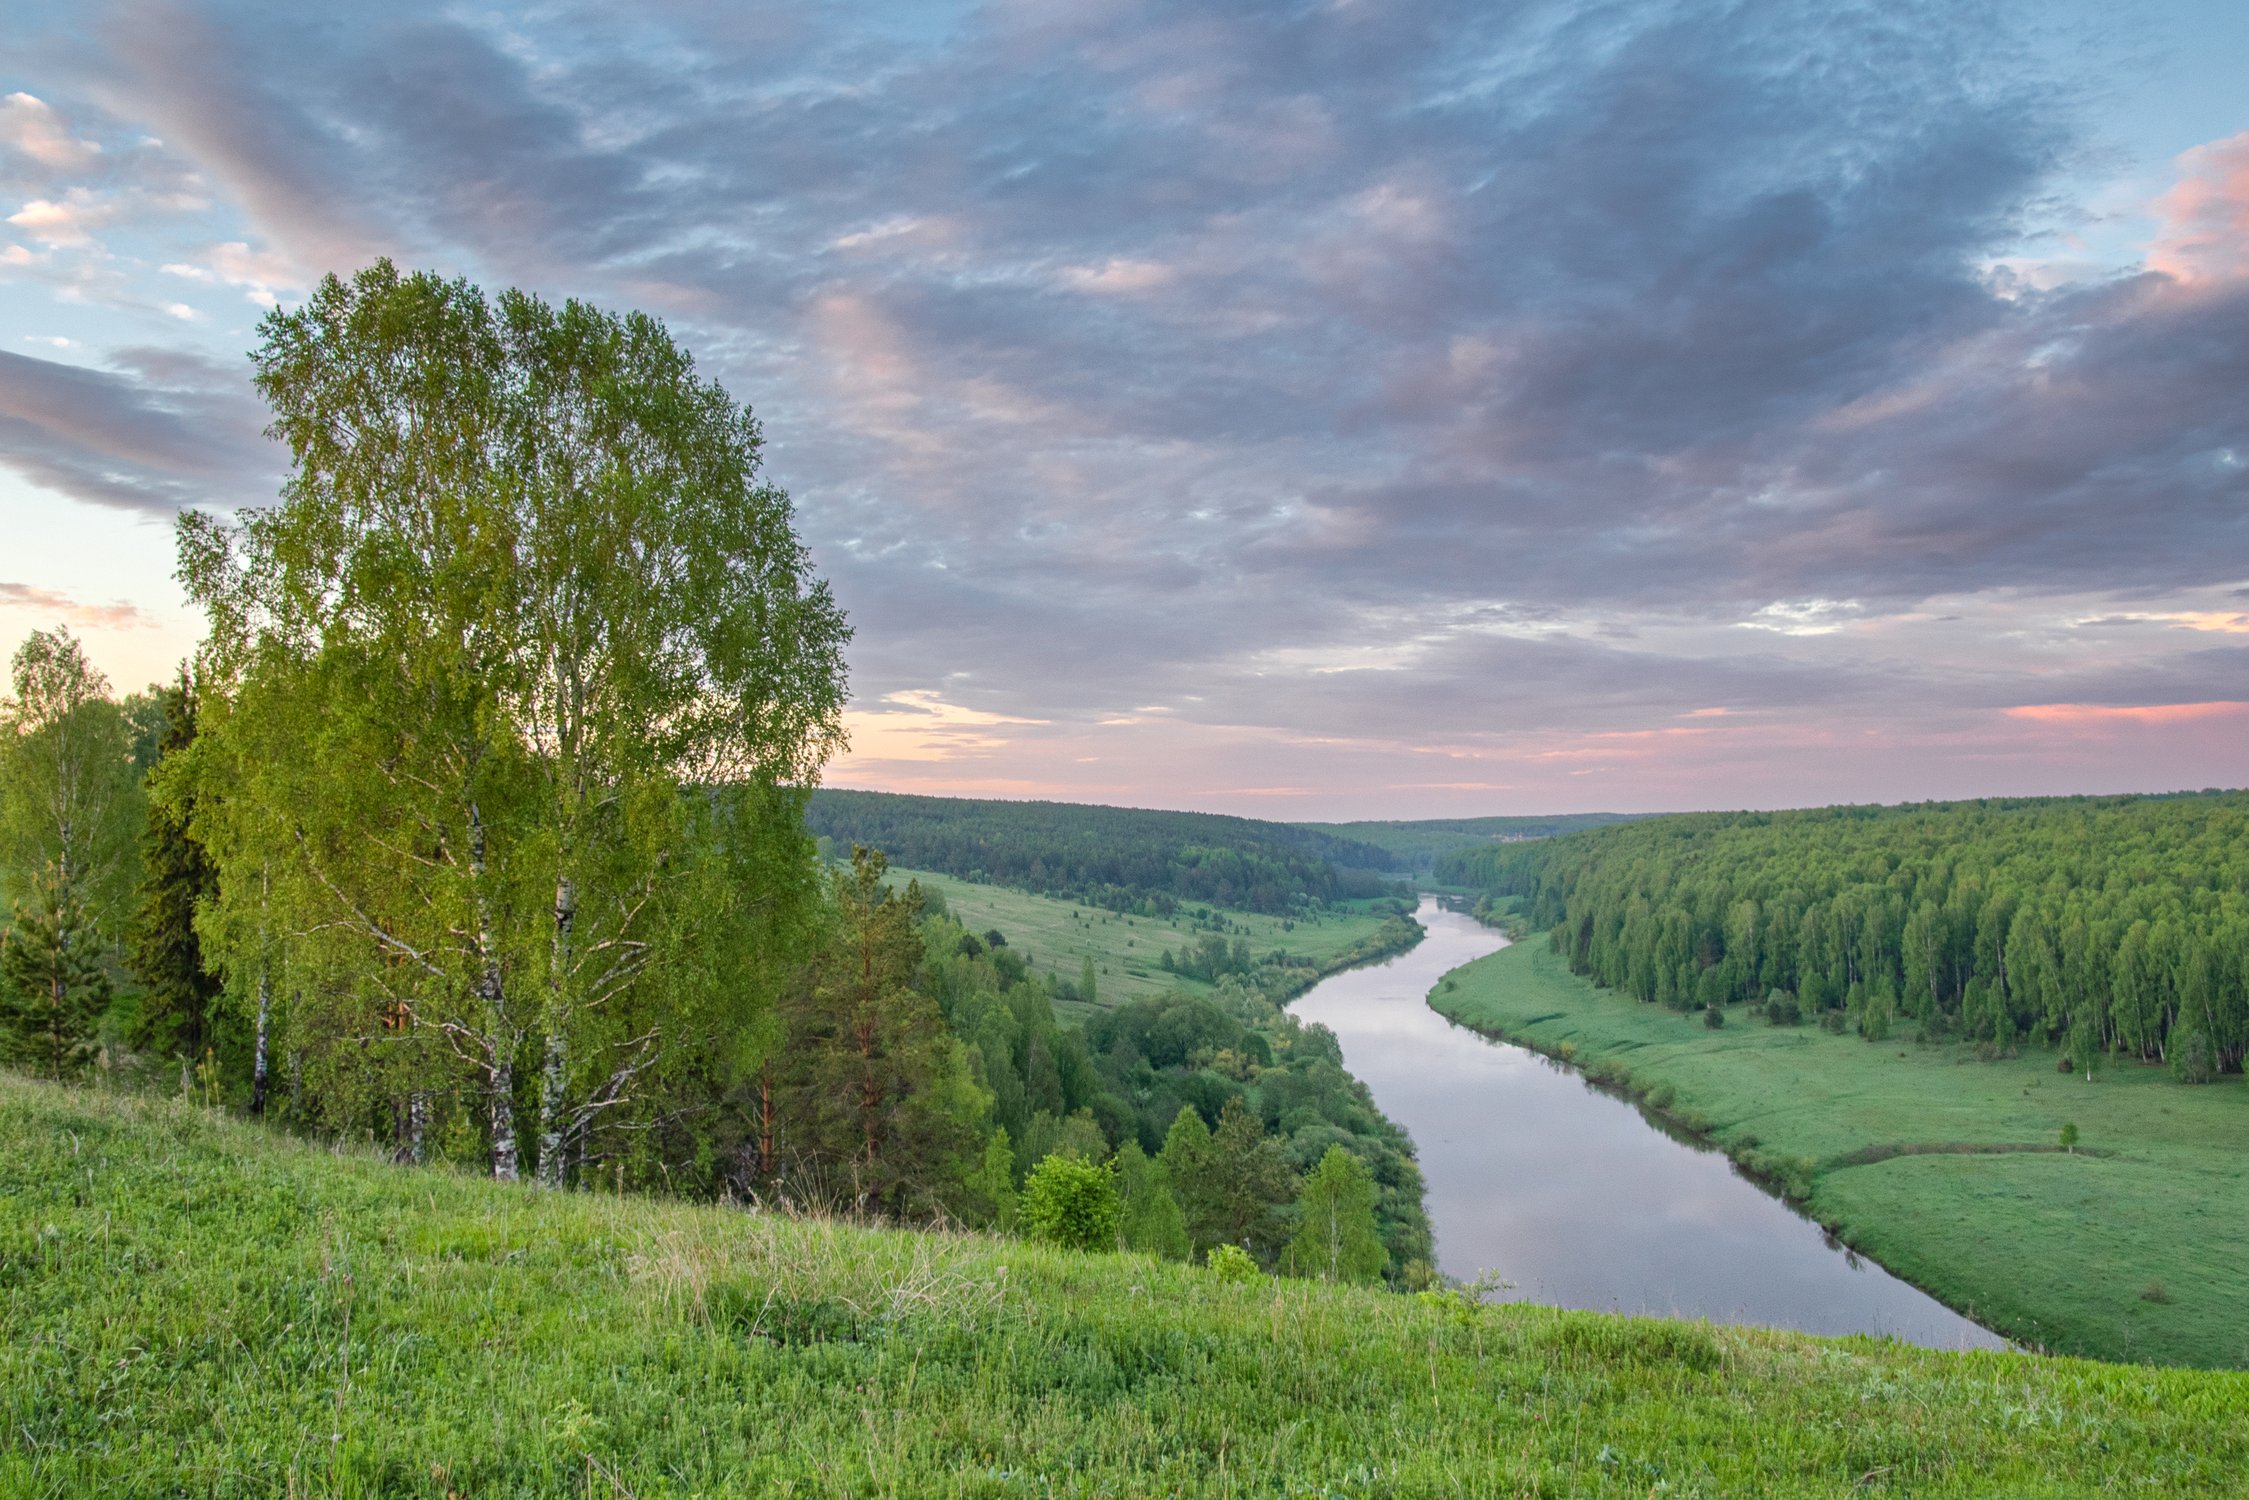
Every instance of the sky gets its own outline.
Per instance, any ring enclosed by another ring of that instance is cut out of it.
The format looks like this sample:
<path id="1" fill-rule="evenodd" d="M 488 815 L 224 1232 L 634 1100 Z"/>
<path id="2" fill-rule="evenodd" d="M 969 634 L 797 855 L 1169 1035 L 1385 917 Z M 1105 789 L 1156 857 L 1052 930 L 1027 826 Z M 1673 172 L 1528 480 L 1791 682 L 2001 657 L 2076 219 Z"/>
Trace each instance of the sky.
<path id="1" fill-rule="evenodd" d="M 655 314 L 765 426 L 767 468 L 853 624 L 851 744 L 830 784 L 1331 818 L 1739 807 L 2189 788 L 2249 783 L 2249 17 L 2237 0 L 1981 5 L 1970 0 L 1192 3 L 1128 0 L 893 6 L 713 3 L 334 6 L 16 1 L 0 73 L 0 637 L 66 622 L 122 691 L 170 674 L 202 629 L 171 576 L 173 515 L 268 504 L 286 468 L 246 379 L 260 316 L 374 259 Z"/>

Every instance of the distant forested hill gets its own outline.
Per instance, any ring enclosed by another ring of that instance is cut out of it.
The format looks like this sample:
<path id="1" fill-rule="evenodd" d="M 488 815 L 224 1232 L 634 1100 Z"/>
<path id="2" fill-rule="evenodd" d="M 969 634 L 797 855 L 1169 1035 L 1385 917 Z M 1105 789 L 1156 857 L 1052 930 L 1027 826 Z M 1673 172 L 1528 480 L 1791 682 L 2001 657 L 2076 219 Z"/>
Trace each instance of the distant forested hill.
<path id="1" fill-rule="evenodd" d="M 810 831 L 840 847 L 855 842 L 881 848 L 896 864 L 1067 897 L 1108 908 L 1168 913 L 1179 901 L 1196 901 L 1253 912 L 1282 913 L 1316 904 L 1386 894 L 1392 887 L 1377 874 L 1397 864 L 1388 850 L 1323 831 L 1231 816 L 1048 802 L 1022 802 L 823 789 L 813 795 L 806 817 Z"/>
<path id="2" fill-rule="evenodd" d="M 1451 819 L 1354 821 L 1338 823 L 1305 822 L 1291 825 L 1310 832 L 1377 847 L 1389 854 L 1400 872 L 1428 873 L 1447 855 L 1510 841 L 1549 838 L 1648 815 L 1596 812 L 1539 816 L 1499 816 Z"/>
<path id="3" fill-rule="evenodd" d="M 1550 929 L 1573 969 L 1606 985 L 1683 1009 L 1760 1001 L 1771 1018 L 1816 1020 L 1878 1039 L 1895 1023 L 1917 1022 L 1924 1037 L 1951 1035 L 2005 1049 L 2026 1041 L 2060 1045 L 2080 1072 L 2113 1055 L 2166 1063 L 2187 1082 L 2239 1070 L 2249 1046 L 2249 792 L 2212 792 L 2164 797 L 2057 798 L 1660 817 L 1549 840 L 1457 853 L 1439 861 L 1439 877 L 1525 900 L 1531 924 Z"/>

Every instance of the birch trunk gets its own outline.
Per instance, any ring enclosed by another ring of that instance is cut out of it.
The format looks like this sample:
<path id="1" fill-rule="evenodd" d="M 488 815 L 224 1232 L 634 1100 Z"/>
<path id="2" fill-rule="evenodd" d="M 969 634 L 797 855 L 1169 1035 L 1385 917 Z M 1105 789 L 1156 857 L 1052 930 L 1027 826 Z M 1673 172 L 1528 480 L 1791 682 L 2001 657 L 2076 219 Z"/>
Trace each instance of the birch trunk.
<path id="1" fill-rule="evenodd" d="M 541 1185 L 557 1190 L 564 1186 L 565 1142 L 568 1126 L 566 1093 L 567 1083 L 566 1023 L 571 1010 L 568 1003 L 576 897 L 573 882 L 566 877 L 558 879 L 555 898 L 551 990 L 542 1080 L 542 1113 L 538 1168 Z"/>
<path id="2" fill-rule="evenodd" d="M 516 1131 L 513 1060 L 511 1051 L 499 1051 L 492 1069 L 491 1132 L 492 1173 L 495 1179 L 514 1182 L 520 1177 L 518 1141 Z"/>
<path id="3" fill-rule="evenodd" d="M 520 1177 L 520 1140 L 517 1126 L 514 1080 L 514 1055 L 518 1038 L 507 1025 L 505 993 L 484 884 L 487 867 L 487 836 L 476 802 L 467 803 L 470 840 L 472 893 L 476 924 L 476 945 L 480 967 L 476 983 L 491 1064 L 492 1175 L 499 1180 L 514 1181 Z"/>
<path id="4" fill-rule="evenodd" d="M 268 1067 L 269 1027 L 272 991 L 270 969 L 261 965 L 257 986 L 257 1004 L 254 1029 L 254 1051 L 252 1089 L 250 1109 L 253 1115 L 262 1115 L 265 1111 L 268 1089 Z"/>

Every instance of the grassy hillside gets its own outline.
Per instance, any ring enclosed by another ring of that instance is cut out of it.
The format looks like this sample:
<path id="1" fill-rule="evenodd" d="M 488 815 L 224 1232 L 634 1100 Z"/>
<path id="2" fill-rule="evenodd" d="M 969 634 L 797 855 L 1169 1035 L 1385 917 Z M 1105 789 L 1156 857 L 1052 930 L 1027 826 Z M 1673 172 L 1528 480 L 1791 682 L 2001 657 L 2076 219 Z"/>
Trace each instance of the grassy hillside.
<path id="1" fill-rule="evenodd" d="M 810 798 L 805 821 L 811 833 L 830 840 L 840 856 L 852 841 L 882 848 L 894 863 L 1128 911 L 1163 915 L 1180 901 L 1279 914 L 1382 893 L 1387 883 L 1369 871 L 1389 868 L 1390 855 L 1378 848 L 1291 825 L 1224 815 L 1048 802 L 1025 802 L 822 789 Z"/>
<path id="2" fill-rule="evenodd" d="M 1080 1256 L 980 1237 L 914 1235 L 599 1194 L 552 1195 L 292 1142 L 176 1104 L 122 1101 L 0 1078 L 0 1492 L 34 1497 L 94 1494 L 505 1496 L 1238 1494 L 1934 1495 L 2235 1492 L 2249 1453 L 2249 1377 L 1992 1354 L 1935 1353 L 1875 1342 L 1463 1303 L 1266 1280 L 1227 1285 L 1206 1271 L 1130 1257 Z"/>
<path id="3" fill-rule="evenodd" d="M 1373 820 L 1336 823 L 1302 822 L 1292 826 L 1329 837 L 1379 848 L 1395 862 L 1387 867 L 1414 874 L 1428 874 L 1442 858 L 1462 851 L 1490 846 L 1497 842 L 1554 837 L 1645 816 L 1636 814 L 1587 813 L 1535 816 L 1497 816 L 1459 819 Z"/>
<path id="4" fill-rule="evenodd" d="M 1097 968 L 1097 993 L 1104 1004 L 1178 991 L 1207 995 L 1213 986 L 1160 969 L 1160 956 L 1167 948 L 1177 954 L 1213 928 L 1196 918 L 1197 907 L 1181 908 L 1168 918 L 1129 915 L 995 885 L 976 883 L 935 872 L 893 867 L 894 884 L 911 878 L 942 895 L 950 912 L 974 932 L 996 927 L 1016 949 L 1029 952 L 1036 971 L 1076 980 L 1085 957 L 1092 956 Z M 1278 947 L 1328 969 L 1362 951 L 1381 929 L 1388 913 L 1337 909 L 1317 916 L 1292 919 L 1231 911 L 1215 912 L 1229 937 L 1242 935 L 1260 956 Z M 1056 1008 L 1066 1018 L 1083 1016 L 1087 1008 L 1064 1000 Z"/>
<path id="5" fill-rule="evenodd" d="M 2004 1333 L 2045 1347 L 2112 1358 L 2249 1367 L 2249 1089 L 2238 1076 L 2203 1088 L 2181 1088 L 2156 1067 L 2110 1066 L 2091 1084 L 2055 1071 L 2051 1053 L 1980 1063 L 1966 1046 L 1864 1041 L 1806 1026 L 1777 1028 L 1740 1019 L 1714 1032 L 1700 1019 L 1603 990 L 1570 973 L 1542 936 L 1460 969 L 1431 1002 L 1452 1019 L 1555 1053 L 1657 1099 L 1667 1112 L 1710 1134 L 1738 1159 L 1793 1183 L 1816 1215 L 1887 1266 Z M 2083 1149 L 2072 1155 L 2053 1150 L 2065 1121 L 2078 1125 Z"/>

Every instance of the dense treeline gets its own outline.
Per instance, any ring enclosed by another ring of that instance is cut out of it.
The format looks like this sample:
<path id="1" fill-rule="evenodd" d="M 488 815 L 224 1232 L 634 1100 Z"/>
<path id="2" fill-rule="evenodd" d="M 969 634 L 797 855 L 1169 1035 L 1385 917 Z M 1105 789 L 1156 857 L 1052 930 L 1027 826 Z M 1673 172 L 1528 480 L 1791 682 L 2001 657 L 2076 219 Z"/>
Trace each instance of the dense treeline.
<path id="1" fill-rule="evenodd" d="M 855 842 L 881 847 L 898 864 L 1067 898 L 1113 910 L 1167 916 L 1184 900 L 1273 915 L 1317 909 L 1326 903 L 1390 894 L 1394 886 L 1369 872 L 1392 868 L 1392 857 L 1381 848 L 1313 830 L 1231 816 L 1044 802 L 1017 802 L 821 789 L 810 800 L 808 827 L 840 848 Z"/>
<path id="2" fill-rule="evenodd" d="M 1812 1020 L 1879 1038 L 1909 1019 L 1925 1037 L 1950 1036 L 2000 1049 L 2032 1041 L 2062 1047 L 2067 1065 L 2088 1072 L 2105 1056 L 2164 1062 L 2188 1082 L 2240 1069 L 2249 1044 L 2249 793 L 2210 793 L 2164 797 L 2034 799 L 1664 817 L 1541 842 L 1478 850 L 1446 860 L 1442 876 L 1525 901 L 1531 926 L 1548 929 L 1576 971 L 1655 1003 L 1708 1010 L 1716 1024 L 1730 1002 L 1756 1001 L 1773 1021 Z"/>
<path id="3" fill-rule="evenodd" d="M 1095 1002 L 1096 971 L 1041 980 L 999 934 L 971 935 L 890 882 L 878 852 L 825 865 L 803 821 L 807 787 L 837 743 L 847 628 L 795 536 L 788 497 L 757 481 L 759 429 L 652 321 L 399 273 L 385 262 L 264 321 L 257 378 L 295 463 L 278 506 L 180 521 L 181 574 L 212 632 L 179 683 L 118 704 L 67 632 L 36 633 L 16 653 L 0 720 L 0 1049 L 18 1067 L 167 1087 L 297 1128 L 383 1142 L 404 1162 L 451 1161 L 554 1188 L 624 1186 L 917 1222 L 944 1220 L 1355 1280 L 1421 1274 L 1429 1245 L 1410 1148 L 1337 1064 L 1333 1037 L 1299 1028 L 1275 1003 L 1304 979 L 1280 954 L 1230 970 L 1217 999 L 1128 1012 L 1096 1040 L 1056 1024 L 1054 999 Z M 1327 868 L 1224 847 L 1186 851 L 1227 892 L 1268 891 Z"/>
<path id="4" fill-rule="evenodd" d="M 1336 823 L 1305 822 L 1292 826 L 1322 835 L 1379 848 L 1389 854 L 1391 862 L 1378 868 L 1426 875 L 1448 856 L 1498 843 L 1552 837 L 1632 819 L 1644 815 L 1604 813 L 1493 816 L 1455 819 L 1373 820 Z"/>

